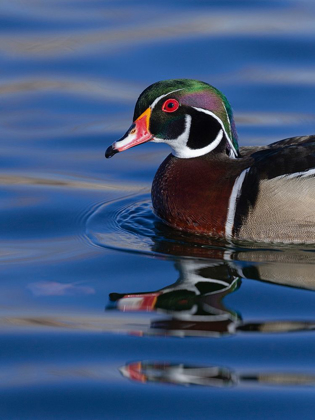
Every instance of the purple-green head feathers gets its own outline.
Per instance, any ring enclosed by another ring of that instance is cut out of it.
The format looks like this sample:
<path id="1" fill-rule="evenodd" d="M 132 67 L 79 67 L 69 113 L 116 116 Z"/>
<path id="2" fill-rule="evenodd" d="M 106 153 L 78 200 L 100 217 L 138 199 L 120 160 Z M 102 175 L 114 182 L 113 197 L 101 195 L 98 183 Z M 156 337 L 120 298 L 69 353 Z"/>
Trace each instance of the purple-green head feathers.
<path id="1" fill-rule="evenodd" d="M 228 148 L 229 145 L 237 151 L 239 149 L 232 109 L 226 97 L 216 88 L 204 82 L 191 79 L 175 79 L 171 80 L 160 81 L 151 85 L 142 92 L 136 104 L 134 114 L 134 121 L 149 107 L 156 104 L 157 98 L 174 98 L 179 101 L 180 105 L 194 108 L 195 109 L 208 111 L 218 118 L 222 123 L 226 135 L 229 139 Z"/>

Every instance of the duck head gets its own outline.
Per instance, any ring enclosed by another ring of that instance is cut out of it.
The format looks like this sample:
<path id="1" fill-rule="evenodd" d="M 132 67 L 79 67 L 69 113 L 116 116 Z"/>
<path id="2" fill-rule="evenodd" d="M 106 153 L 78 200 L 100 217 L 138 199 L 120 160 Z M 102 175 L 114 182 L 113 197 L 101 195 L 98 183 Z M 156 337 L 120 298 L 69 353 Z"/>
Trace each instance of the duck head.
<path id="1" fill-rule="evenodd" d="M 179 158 L 192 158 L 204 155 L 213 151 L 226 153 L 231 159 L 239 156 L 237 138 L 231 106 L 224 95 L 217 89 L 206 83 L 188 79 L 158 81 L 143 91 L 136 104 L 134 113 L 133 124 L 122 138 L 111 145 L 106 151 L 105 155 L 108 159 L 115 154 L 146 142 L 165 143 L 171 146 L 174 155 Z"/>

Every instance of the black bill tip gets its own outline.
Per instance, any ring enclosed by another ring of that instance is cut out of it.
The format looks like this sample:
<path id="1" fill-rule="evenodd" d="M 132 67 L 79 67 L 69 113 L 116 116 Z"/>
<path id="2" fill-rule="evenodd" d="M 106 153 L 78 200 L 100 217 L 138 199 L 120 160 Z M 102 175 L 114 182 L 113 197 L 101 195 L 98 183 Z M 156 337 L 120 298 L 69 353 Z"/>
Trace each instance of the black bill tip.
<path id="1" fill-rule="evenodd" d="M 105 157 L 108 158 L 110 158 L 116 154 L 120 152 L 118 150 L 113 148 L 112 145 L 108 147 L 105 153 Z"/>

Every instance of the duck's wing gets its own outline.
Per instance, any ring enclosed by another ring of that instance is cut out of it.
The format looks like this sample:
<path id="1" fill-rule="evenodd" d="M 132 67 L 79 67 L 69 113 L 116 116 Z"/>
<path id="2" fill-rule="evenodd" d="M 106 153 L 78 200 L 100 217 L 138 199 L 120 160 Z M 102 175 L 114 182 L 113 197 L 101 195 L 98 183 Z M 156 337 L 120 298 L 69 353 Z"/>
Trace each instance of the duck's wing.
<path id="1" fill-rule="evenodd" d="M 308 176 L 315 175 L 315 135 L 310 136 L 295 137 L 282 140 L 271 144 L 267 146 L 263 146 L 256 148 L 250 148 L 248 147 L 241 151 L 243 157 L 249 157 L 253 159 L 253 165 L 256 169 L 260 179 L 272 179 L 280 176 L 283 177 L 290 176 L 290 178 L 297 176 Z"/>
<path id="2" fill-rule="evenodd" d="M 252 164 L 248 175 L 256 179 L 258 185 L 254 202 L 249 209 L 239 228 L 239 238 L 249 238 L 255 240 L 290 242 L 315 242 L 315 135 L 307 137 L 297 137 L 280 141 L 272 144 L 263 150 L 259 150 L 251 154 Z"/>
<path id="3" fill-rule="evenodd" d="M 311 144 L 315 142 L 315 135 L 309 135 L 307 136 L 298 136 L 290 138 L 287 138 L 283 140 L 272 143 L 267 147 L 272 148 L 274 148 L 287 146 L 296 145 L 296 146 L 300 145 L 304 145 Z"/>
<path id="4" fill-rule="evenodd" d="M 281 148 L 286 146 L 303 145 L 311 144 L 311 143 L 315 142 L 315 135 L 311 135 L 307 136 L 298 136 L 290 138 L 288 138 L 272 143 L 268 145 L 258 146 L 244 146 L 240 147 L 240 153 L 242 157 L 249 157 L 255 153 L 260 152 L 265 150 L 269 150 L 277 148 Z"/>
<path id="5" fill-rule="evenodd" d="M 242 158 L 246 158 L 249 157 L 255 153 L 258 152 L 269 149 L 270 148 L 268 144 L 267 146 L 244 146 L 240 147 L 239 151 Z"/>

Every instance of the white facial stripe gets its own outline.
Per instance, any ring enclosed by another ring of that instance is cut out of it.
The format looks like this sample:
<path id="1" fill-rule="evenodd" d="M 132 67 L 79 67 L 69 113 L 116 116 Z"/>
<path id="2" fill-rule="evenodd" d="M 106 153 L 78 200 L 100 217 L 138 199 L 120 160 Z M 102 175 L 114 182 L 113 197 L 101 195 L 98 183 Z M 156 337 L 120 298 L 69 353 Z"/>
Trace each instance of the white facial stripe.
<path id="1" fill-rule="evenodd" d="M 242 188 L 243 183 L 246 175 L 250 168 L 246 168 L 248 169 L 243 170 L 241 174 L 239 176 L 235 181 L 230 197 L 229 201 L 227 218 L 225 226 L 225 235 L 227 239 L 231 239 L 232 237 L 232 232 L 234 224 L 236 208 L 237 202 L 241 194 Z"/>
<path id="2" fill-rule="evenodd" d="M 194 107 L 192 107 L 196 110 L 200 112 L 202 112 L 212 116 L 214 118 L 219 122 L 230 145 L 234 156 L 231 157 L 235 157 L 237 156 L 237 152 L 234 146 L 232 141 L 227 133 L 223 124 L 219 117 L 210 111 L 202 108 Z"/>
<path id="3" fill-rule="evenodd" d="M 172 93 L 183 90 L 183 88 L 175 90 L 169 92 L 165 94 L 160 96 L 154 100 L 154 101 L 151 105 L 150 107 L 152 111 L 153 110 L 155 106 L 159 101 L 161 99 L 164 97 L 165 97 Z"/>

